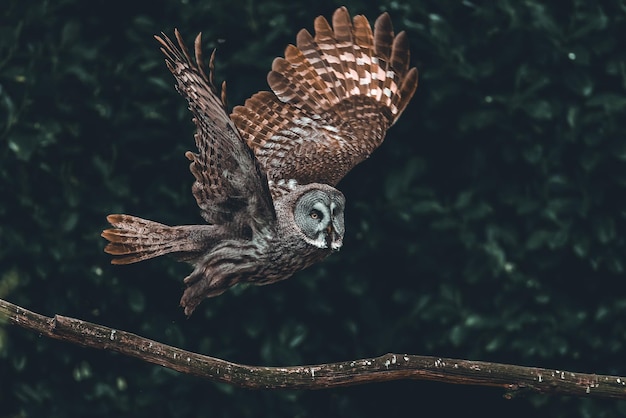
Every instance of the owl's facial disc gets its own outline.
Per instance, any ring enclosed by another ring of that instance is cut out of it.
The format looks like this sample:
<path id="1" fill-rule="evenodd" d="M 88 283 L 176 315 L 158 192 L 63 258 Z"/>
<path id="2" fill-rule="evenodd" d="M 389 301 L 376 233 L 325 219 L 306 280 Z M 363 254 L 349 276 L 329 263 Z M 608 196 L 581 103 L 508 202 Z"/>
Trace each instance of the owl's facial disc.
<path id="1" fill-rule="evenodd" d="M 326 249 L 339 250 L 342 245 L 344 230 L 344 221 L 343 216 L 344 200 L 342 195 L 338 191 L 336 195 L 327 193 L 321 190 L 313 190 L 300 198 L 296 206 L 295 218 L 296 224 L 300 227 L 306 238 L 307 242 L 321 249 Z"/>

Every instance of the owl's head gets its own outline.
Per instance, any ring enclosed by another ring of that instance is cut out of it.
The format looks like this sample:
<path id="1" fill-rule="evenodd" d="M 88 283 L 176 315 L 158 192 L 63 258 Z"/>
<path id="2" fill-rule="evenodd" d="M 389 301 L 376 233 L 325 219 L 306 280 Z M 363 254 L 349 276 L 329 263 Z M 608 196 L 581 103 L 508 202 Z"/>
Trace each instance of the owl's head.
<path id="1" fill-rule="evenodd" d="M 345 230 L 344 223 L 344 217 L 345 199 L 342 193 L 332 187 L 325 185 L 318 185 L 323 187 L 310 189 L 302 194 L 295 203 L 294 212 L 294 217 L 296 225 L 304 235 L 306 242 L 318 248 L 323 249 L 339 250 L 343 243 L 343 238 Z"/>

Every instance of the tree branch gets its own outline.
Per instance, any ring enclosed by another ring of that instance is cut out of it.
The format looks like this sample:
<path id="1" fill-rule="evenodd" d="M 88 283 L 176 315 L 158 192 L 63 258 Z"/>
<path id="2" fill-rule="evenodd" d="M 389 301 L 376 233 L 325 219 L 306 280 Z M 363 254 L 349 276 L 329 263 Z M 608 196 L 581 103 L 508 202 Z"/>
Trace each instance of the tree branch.
<path id="1" fill-rule="evenodd" d="M 505 388 L 509 397 L 513 392 L 524 389 L 532 392 L 604 398 L 626 398 L 626 377 L 577 373 L 565 371 L 494 363 L 392 353 L 373 358 L 327 364 L 287 367 L 263 367 L 242 365 L 176 348 L 126 332 L 72 318 L 56 315 L 52 318 L 40 315 L 0 299 L 0 321 L 19 326 L 55 339 L 67 341 L 83 346 L 117 352 L 184 373 L 251 389 L 274 389 L 279 388 L 302 389 L 318 389 L 404 379 L 426 380 L 457 384 L 489 386 Z"/>

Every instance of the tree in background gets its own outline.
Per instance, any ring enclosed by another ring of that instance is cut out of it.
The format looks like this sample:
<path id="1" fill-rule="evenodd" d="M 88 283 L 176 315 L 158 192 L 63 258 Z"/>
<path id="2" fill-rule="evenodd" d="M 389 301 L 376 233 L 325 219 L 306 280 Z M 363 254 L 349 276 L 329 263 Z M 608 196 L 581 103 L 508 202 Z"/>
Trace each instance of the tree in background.
<path id="1" fill-rule="evenodd" d="M 397 30 L 407 30 L 414 60 L 420 71 L 420 87 L 406 112 L 371 159 L 358 166 L 340 185 L 348 200 L 345 249 L 319 265 L 271 287 L 238 287 L 202 305 L 189 321 L 176 305 L 186 267 L 167 259 L 122 268 L 110 266 L 100 236 L 108 212 L 128 212 L 174 224 L 199 222 L 184 151 L 193 148 L 193 126 L 151 35 L 178 27 L 189 42 L 201 30 L 207 51 L 217 46 L 217 80 L 227 79 L 230 104 L 235 105 L 267 85 L 264 79 L 274 57 L 320 14 L 329 17 L 339 3 L 207 1 L 146 3 L 63 0 L 35 5 L 10 0 L 0 15 L 0 222 L 0 297 L 47 315 L 57 313 L 117 327 L 179 347 L 242 363 L 275 366 L 329 362 L 382 354 L 389 351 L 493 361 L 610 374 L 624 374 L 626 299 L 623 287 L 625 157 L 626 59 L 620 40 L 626 36 L 626 14 L 618 2 L 498 2 L 486 5 L 468 2 L 345 3 L 351 13 L 373 18 L 388 10 Z M 624 402 L 538 397 L 503 400 L 500 391 L 417 382 L 400 382 L 317 392 L 257 392 L 213 384 L 129 359 L 42 339 L 21 330 L 0 326 L 0 416 L 259 416 L 378 416 L 436 409 L 441 417 L 472 409 L 484 416 L 613 416 L 626 409 Z"/>

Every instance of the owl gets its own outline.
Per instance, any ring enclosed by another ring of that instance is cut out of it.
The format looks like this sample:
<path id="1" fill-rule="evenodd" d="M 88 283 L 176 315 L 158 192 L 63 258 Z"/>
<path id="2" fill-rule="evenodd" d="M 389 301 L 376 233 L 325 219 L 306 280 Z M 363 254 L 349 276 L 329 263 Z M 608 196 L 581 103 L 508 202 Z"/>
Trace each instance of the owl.
<path id="1" fill-rule="evenodd" d="M 174 41 L 163 34 L 155 37 L 165 55 L 167 66 L 176 80 L 178 92 L 187 99 L 196 129 L 195 140 L 197 152 L 186 152 L 195 181 L 191 189 L 206 225 L 170 226 L 126 214 L 113 214 L 106 217 L 112 228 L 103 231 L 102 236 L 109 242 L 104 251 L 114 256 L 112 264 L 128 264 L 167 254 L 190 263 L 194 269 L 184 280 L 185 288 L 180 303 L 188 317 L 203 299 L 219 295 L 235 284 L 244 282 L 262 285 L 285 279 L 340 249 L 343 243 L 345 197 L 335 186 L 354 166 L 368 157 L 382 142 L 389 127 L 394 124 L 406 107 L 417 87 L 417 69 L 409 67 L 410 56 L 406 33 L 394 34 L 389 14 L 384 13 L 375 22 L 373 31 L 366 17 L 359 15 L 351 19 L 346 7 L 334 11 L 331 25 L 321 16 L 314 20 L 315 36 L 303 29 L 297 34 L 296 45 L 288 45 L 283 58 L 275 58 L 267 78 L 271 91 L 257 92 L 229 115 L 225 103 L 225 84 L 220 90 L 215 86 L 213 75 L 215 51 L 211 57 L 206 71 L 201 49 L 201 35 L 196 36 L 193 59 L 176 29 Z"/>

